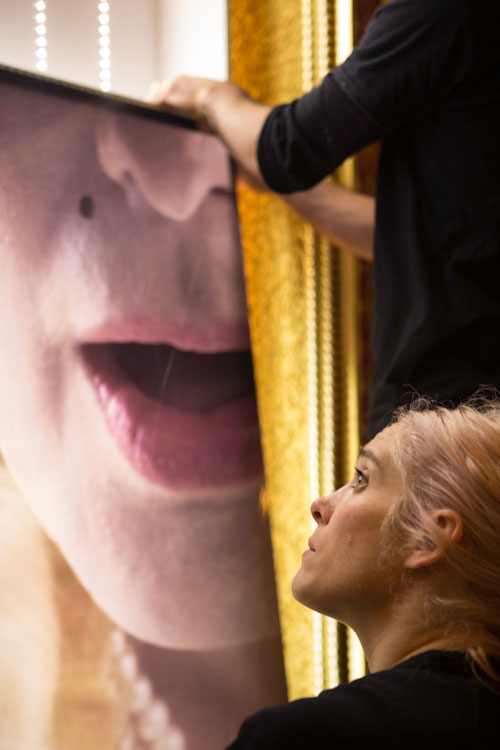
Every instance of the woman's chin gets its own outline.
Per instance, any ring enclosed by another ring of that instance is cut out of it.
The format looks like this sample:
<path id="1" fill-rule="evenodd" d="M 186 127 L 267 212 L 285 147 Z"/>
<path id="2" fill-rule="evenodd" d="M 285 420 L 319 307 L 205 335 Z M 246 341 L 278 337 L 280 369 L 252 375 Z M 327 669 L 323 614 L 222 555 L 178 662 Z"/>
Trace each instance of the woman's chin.
<path id="1" fill-rule="evenodd" d="M 315 591 L 314 582 L 309 581 L 306 571 L 301 567 L 293 578 L 291 586 L 291 591 L 294 598 L 297 602 L 312 610 L 323 613 L 321 605 L 320 599 Z"/>
<path id="2" fill-rule="evenodd" d="M 297 572 L 292 580 L 291 587 L 291 592 L 293 596 L 296 601 L 307 606 L 307 584 L 304 580 L 304 572 L 301 566 Z"/>

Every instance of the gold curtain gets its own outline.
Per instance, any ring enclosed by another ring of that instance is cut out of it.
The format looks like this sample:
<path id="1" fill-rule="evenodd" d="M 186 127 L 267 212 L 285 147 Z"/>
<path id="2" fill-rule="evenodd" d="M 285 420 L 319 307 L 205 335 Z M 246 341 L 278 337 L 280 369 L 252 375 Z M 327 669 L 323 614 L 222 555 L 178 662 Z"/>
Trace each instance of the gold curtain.
<path id="1" fill-rule="evenodd" d="M 294 602 L 289 586 L 313 528 L 309 507 L 313 498 L 329 493 L 347 479 L 356 460 L 360 435 L 359 405 L 360 401 L 360 265 L 351 257 L 331 247 L 277 197 L 238 188 L 238 197 L 245 265 L 250 322 L 266 478 L 263 503 L 270 515 L 289 699 L 310 695 L 364 673 L 364 658 L 352 632 Z M 229 5 L 230 77 L 256 98 L 272 105 L 295 98 L 315 85 L 338 62 L 350 52 L 354 29 L 351 0 L 231 0 Z M 343 165 L 337 176 L 346 186 L 354 187 L 355 169 L 352 161 Z"/>

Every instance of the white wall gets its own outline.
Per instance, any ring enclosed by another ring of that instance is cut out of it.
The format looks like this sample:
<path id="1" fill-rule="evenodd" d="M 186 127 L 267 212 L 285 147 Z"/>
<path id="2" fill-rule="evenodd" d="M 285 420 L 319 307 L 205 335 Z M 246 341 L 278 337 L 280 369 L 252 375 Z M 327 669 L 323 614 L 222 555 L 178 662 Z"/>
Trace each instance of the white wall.
<path id="1" fill-rule="evenodd" d="M 158 0 L 109 0 L 111 8 L 111 39 L 112 91 L 142 98 L 147 95 L 151 82 L 159 76 L 159 55 L 157 30 L 158 26 Z M 179 3 L 185 0 L 174 0 Z"/>
<path id="2" fill-rule="evenodd" d="M 142 99 L 147 93 L 150 82 L 159 78 L 185 73 L 224 79 L 228 71 L 227 31 L 227 0 L 108 0 L 110 8 L 111 91 Z M 95 87 L 99 86 L 98 0 L 46 0 L 47 75 Z M 0 62 L 27 70 L 36 70 L 35 0 L 0 0 Z"/>
<path id="3" fill-rule="evenodd" d="M 228 68 L 227 0 L 159 0 L 161 44 L 160 49 L 160 75 L 167 78 L 181 74 L 210 77 L 222 80 L 228 77 Z"/>
<path id="4" fill-rule="evenodd" d="M 27 0 L 0 0 L 0 62 L 9 64 L 15 67 L 33 68 L 35 64 L 35 36 L 34 3 Z"/>

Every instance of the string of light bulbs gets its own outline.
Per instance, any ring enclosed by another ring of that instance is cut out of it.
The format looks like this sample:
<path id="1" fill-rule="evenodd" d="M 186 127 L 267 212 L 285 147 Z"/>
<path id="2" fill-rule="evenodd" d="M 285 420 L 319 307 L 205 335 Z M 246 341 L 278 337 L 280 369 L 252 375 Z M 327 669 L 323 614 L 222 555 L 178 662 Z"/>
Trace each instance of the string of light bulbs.
<path id="1" fill-rule="evenodd" d="M 36 34 L 35 39 L 35 47 L 36 69 L 41 72 L 46 72 L 48 67 L 47 56 L 47 48 L 46 23 L 47 19 L 46 15 L 47 5 L 45 0 L 38 0 L 34 4 L 35 12 L 35 20 L 36 24 L 35 29 Z"/>
<path id="2" fill-rule="evenodd" d="M 99 86 L 102 91 L 110 91 L 111 87 L 111 76 L 110 23 L 110 3 L 106 1 L 98 2 L 99 42 Z"/>

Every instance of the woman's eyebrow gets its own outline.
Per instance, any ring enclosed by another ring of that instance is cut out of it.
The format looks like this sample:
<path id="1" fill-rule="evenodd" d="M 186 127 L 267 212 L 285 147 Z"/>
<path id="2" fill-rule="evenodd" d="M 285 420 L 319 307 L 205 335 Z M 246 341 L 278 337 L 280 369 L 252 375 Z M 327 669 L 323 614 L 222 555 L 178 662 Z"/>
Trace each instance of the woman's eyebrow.
<path id="1" fill-rule="evenodd" d="M 382 470 L 382 466 L 379 460 L 372 451 L 362 446 L 359 451 L 359 456 L 367 458 L 375 464 L 379 470 Z"/>

